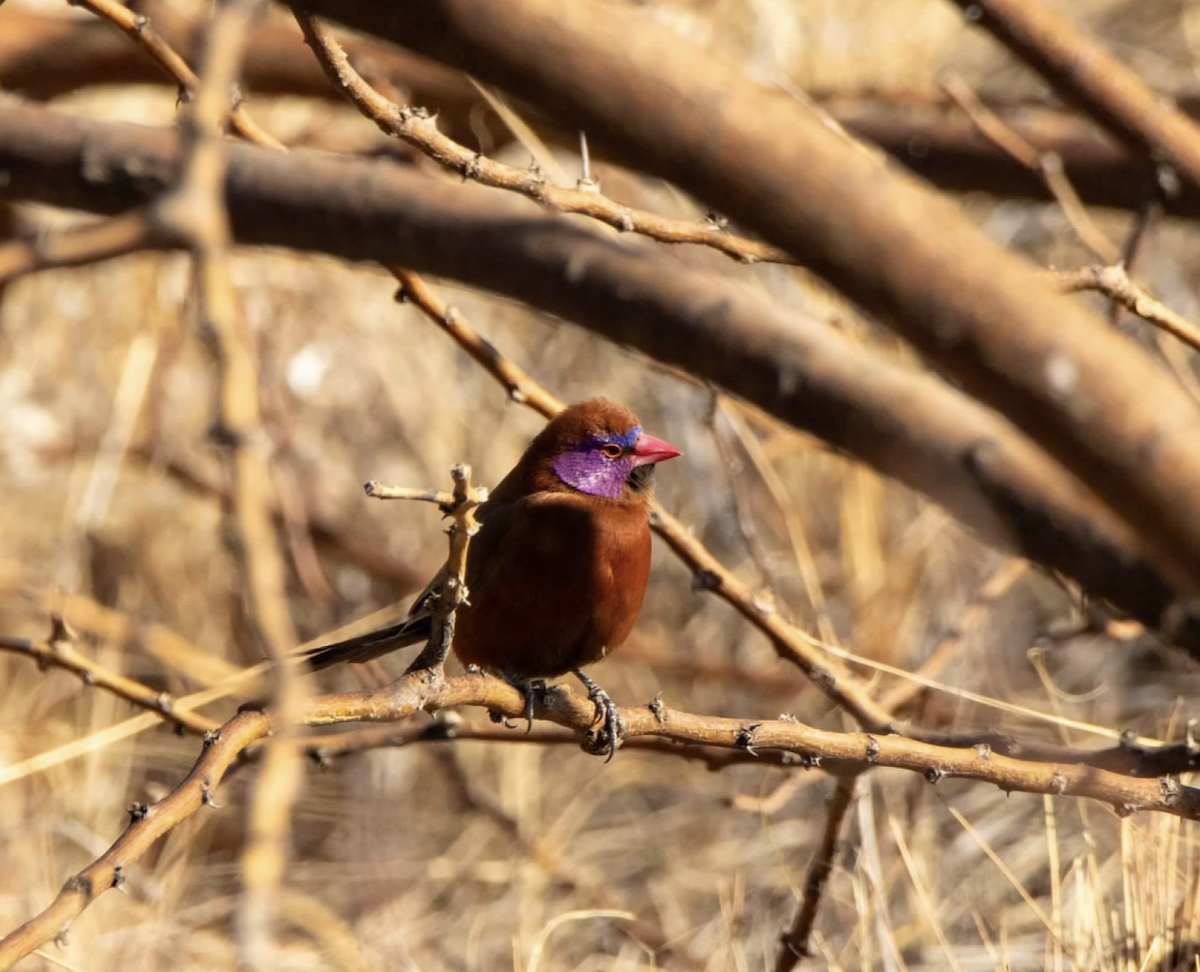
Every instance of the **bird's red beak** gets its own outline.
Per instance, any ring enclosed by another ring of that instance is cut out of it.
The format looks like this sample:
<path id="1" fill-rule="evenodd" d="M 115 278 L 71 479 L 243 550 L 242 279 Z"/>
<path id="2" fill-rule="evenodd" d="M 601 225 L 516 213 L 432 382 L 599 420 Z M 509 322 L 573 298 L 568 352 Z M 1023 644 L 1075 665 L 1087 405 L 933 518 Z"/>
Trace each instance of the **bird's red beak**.
<path id="1" fill-rule="evenodd" d="M 680 451 L 665 441 L 645 433 L 641 433 L 635 443 L 633 453 L 634 466 L 665 461 L 681 455 Z"/>

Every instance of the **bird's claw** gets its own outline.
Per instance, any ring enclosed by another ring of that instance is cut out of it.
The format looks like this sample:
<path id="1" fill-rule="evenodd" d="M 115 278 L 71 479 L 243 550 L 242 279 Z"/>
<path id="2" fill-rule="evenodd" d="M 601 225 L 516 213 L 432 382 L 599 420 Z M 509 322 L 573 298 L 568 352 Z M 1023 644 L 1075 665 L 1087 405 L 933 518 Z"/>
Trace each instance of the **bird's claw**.
<path id="1" fill-rule="evenodd" d="M 489 719 L 494 723 L 501 724 L 506 728 L 511 729 L 516 727 L 517 723 L 510 721 L 508 717 L 503 713 L 492 709 L 488 709 Z"/>
<path id="2" fill-rule="evenodd" d="M 522 693 L 525 702 L 525 706 L 523 714 L 527 722 L 526 735 L 532 730 L 534 715 L 535 693 L 540 698 L 544 699 L 547 689 L 547 685 L 544 679 L 539 678 L 531 679 L 523 679 L 505 675 L 505 679 Z M 515 728 L 517 723 L 510 723 L 505 719 L 506 728 Z"/>
<path id="3" fill-rule="evenodd" d="M 595 682 L 580 670 L 575 670 L 574 673 L 588 691 L 588 697 L 594 704 L 596 709 L 592 727 L 585 742 L 585 749 L 597 755 L 607 752 L 606 763 L 611 761 L 621 743 L 625 728 L 617 707 L 608 694 Z M 602 723 L 599 731 L 595 730 L 596 723 Z"/>

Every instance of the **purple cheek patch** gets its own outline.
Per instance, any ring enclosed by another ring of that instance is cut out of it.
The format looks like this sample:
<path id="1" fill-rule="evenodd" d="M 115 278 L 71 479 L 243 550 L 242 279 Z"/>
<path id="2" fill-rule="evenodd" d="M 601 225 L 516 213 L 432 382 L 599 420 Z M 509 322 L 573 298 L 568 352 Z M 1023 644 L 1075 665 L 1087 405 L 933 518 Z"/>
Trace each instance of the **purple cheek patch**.
<path id="1" fill-rule="evenodd" d="M 625 481 L 633 467 L 629 459 L 607 459 L 595 447 L 584 451 L 572 451 L 564 453 L 553 460 L 552 467 L 563 482 L 584 493 L 614 499 L 621 496 Z"/>

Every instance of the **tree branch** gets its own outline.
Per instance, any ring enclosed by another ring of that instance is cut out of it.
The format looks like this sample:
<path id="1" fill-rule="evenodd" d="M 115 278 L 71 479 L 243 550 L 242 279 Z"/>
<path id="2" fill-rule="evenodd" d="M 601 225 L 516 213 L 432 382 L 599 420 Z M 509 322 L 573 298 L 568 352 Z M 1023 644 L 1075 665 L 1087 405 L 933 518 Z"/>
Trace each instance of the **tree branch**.
<path id="1" fill-rule="evenodd" d="M 989 240 L 958 210 L 899 172 L 889 171 L 790 97 L 758 87 L 734 67 L 718 64 L 639 11 L 610 5 L 562 5 L 552 0 L 514 0 L 499 6 L 484 0 L 438 0 L 401 8 L 381 0 L 312 0 L 312 12 L 408 45 L 452 65 L 470 69 L 605 143 L 630 163 L 676 183 L 788 251 L 860 304 L 883 317 L 930 358 L 1047 448 L 1137 530 L 1144 548 L 1184 591 L 1195 592 L 1200 579 L 1200 519 L 1176 516 L 1200 491 L 1200 423 L 1196 405 L 1131 341 L 1104 328 L 1093 314 L 1048 290 L 1028 262 Z"/>
<path id="2" fill-rule="evenodd" d="M 1038 0 L 952 0 L 959 8 L 973 10 L 971 21 L 986 29 L 1049 82 L 1056 89 L 1072 98 L 1121 140 L 1137 146 L 1152 157 L 1162 156 L 1194 186 L 1200 187 L 1200 131 L 1190 119 L 1170 106 L 1163 95 L 1154 91 L 1128 67 L 1087 36 L 1072 21 Z"/>
<path id="3" fill-rule="evenodd" d="M 439 273 L 525 301 L 710 380 L 934 498 L 989 539 L 1075 578 L 1084 588 L 1109 599 L 1183 647 L 1200 647 L 1200 622 L 1156 571 L 1138 558 L 1127 534 L 1089 494 L 996 415 L 930 377 L 884 361 L 803 314 L 786 314 L 736 284 L 685 269 L 669 257 L 597 237 L 583 228 L 539 215 L 529 202 L 480 189 L 451 186 L 393 166 L 297 152 L 269 153 L 236 144 L 228 146 L 227 190 L 235 235 L 241 242 L 290 246 Z M 0 195 L 111 213 L 135 207 L 154 194 L 177 165 L 177 139 L 169 132 L 85 121 L 0 101 L 0 163 L 10 176 Z"/>
<path id="4" fill-rule="evenodd" d="M 634 232 L 664 243 L 704 245 L 744 262 L 794 263 L 791 257 L 779 248 L 732 234 L 714 219 L 703 222 L 669 218 L 614 202 L 601 194 L 598 182 L 582 178 L 574 189 L 550 185 L 543 173 L 494 161 L 455 142 L 439 130 L 437 118 L 423 109 L 396 105 L 377 93 L 358 73 L 327 27 L 299 8 L 294 13 L 305 38 L 332 84 L 383 132 L 415 147 L 446 168 L 486 186 L 513 191 L 560 212 L 586 215 L 623 232 Z"/>
<path id="5" fill-rule="evenodd" d="M 659 702 L 620 710 L 629 738 L 648 735 L 680 743 L 708 745 L 743 753 L 772 751 L 787 754 L 804 766 L 830 760 L 845 770 L 892 767 L 920 773 L 932 784 L 949 777 L 979 780 L 1012 791 L 1085 797 L 1109 804 L 1121 815 L 1142 809 L 1200 820 L 1200 790 L 1179 784 L 1174 778 L 1134 779 L 1083 766 L 1033 763 L 993 753 L 984 746 L 954 750 L 895 736 L 824 731 L 787 719 L 753 722 L 678 712 Z M 157 840 L 212 799 L 224 776 L 243 750 L 273 729 L 270 712 L 243 709 L 209 739 L 192 771 L 167 797 L 152 806 L 134 804 L 128 828 L 102 856 L 67 881 L 51 906 L 0 941 L 0 970 L 5 968 L 62 933 L 100 894 L 123 883 L 126 871 Z M 454 705 L 481 706 L 516 718 L 524 714 L 527 700 L 516 688 L 492 676 L 470 675 L 441 680 L 421 670 L 376 690 L 316 697 L 309 699 L 299 721 L 306 725 L 400 721 L 420 711 L 435 711 Z M 594 706 L 586 698 L 560 686 L 534 701 L 534 716 L 569 728 L 582 737 L 594 720 Z"/>

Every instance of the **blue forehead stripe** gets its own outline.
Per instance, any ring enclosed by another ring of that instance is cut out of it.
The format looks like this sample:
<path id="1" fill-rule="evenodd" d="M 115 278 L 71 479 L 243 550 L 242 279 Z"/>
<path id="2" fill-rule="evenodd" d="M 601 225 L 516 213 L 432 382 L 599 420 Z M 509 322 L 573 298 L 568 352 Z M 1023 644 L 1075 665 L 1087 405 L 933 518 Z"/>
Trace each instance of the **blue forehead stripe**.
<path id="1" fill-rule="evenodd" d="M 591 433 L 588 438 L 579 443 L 575 448 L 580 451 L 586 451 L 599 445 L 612 444 L 617 444 L 627 448 L 633 448 L 638 438 L 642 433 L 643 429 L 640 425 L 634 427 L 624 434 L 601 433 Z"/>

